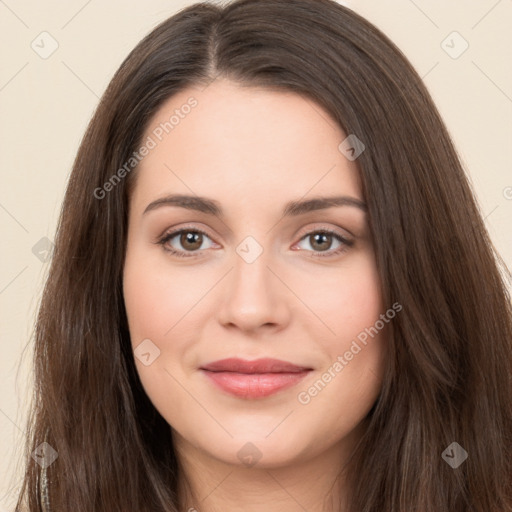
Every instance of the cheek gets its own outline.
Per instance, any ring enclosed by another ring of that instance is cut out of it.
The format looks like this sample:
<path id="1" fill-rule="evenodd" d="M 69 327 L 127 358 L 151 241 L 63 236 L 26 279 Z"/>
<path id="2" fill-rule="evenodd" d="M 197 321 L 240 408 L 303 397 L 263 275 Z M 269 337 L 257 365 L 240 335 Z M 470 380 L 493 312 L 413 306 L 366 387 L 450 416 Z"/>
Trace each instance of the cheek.
<path id="1" fill-rule="evenodd" d="M 129 330 L 137 370 L 143 386 L 156 408 L 166 417 L 166 413 L 181 414 L 180 408 L 190 400 L 179 384 L 188 379 L 196 364 L 193 348 L 197 332 L 208 318 L 204 307 L 207 302 L 204 298 L 218 279 L 218 274 L 213 275 L 207 268 L 202 270 L 176 266 L 174 270 L 165 257 L 155 251 L 148 251 L 133 244 L 126 256 L 123 279 L 123 290 Z M 149 351 L 153 350 L 159 355 L 147 366 L 138 358 L 139 346 L 149 346 Z M 152 349 L 153 343 L 157 348 Z"/>
<path id="2" fill-rule="evenodd" d="M 314 323 L 318 328 L 319 320 L 324 324 L 315 334 L 311 333 L 312 339 L 319 340 L 319 333 L 323 340 L 322 344 L 331 352 L 342 349 L 347 342 L 375 323 L 383 312 L 380 281 L 373 254 L 368 251 L 360 254 L 345 264 L 341 265 L 337 271 L 303 280 L 302 294 L 307 298 L 308 305 L 318 320 Z"/>
<path id="3" fill-rule="evenodd" d="M 192 313 L 195 306 L 207 290 L 208 280 L 200 280 L 196 271 L 193 277 L 190 271 L 178 268 L 173 271 L 172 267 L 158 252 L 139 250 L 135 245 L 127 255 L 124 272 L 123 286 L 124 298 L 132 342 L 135 346 L 142 339 L 148 338 L 157 340 L 161 343 L 173 337 L 174 333 L 193 317 L 184 318 L 188 313 Z M 201 285 L 202 281 L 207 284 Z"/>
<path id="4" fill-rule="evenodd" d="M 176 298 L 169 287 L 170 283 L 142 265 L 127 265 L 124 277 L 124 298 L 132 340 L 135 345 L 141 336 L 145 338 L 160 338 L 172 327 L 170 314 L 174 309 Z"/>
<path id="5" fill-rule="evenodd" d="M 170 422 L 174 417 L 169 417 L 169 411 L 178 416 L 187 412 L 181 408 L 188 401 L 181 396 L 182 390 L 178 383 L 184 380 L 177 361 L 181 361 L 186 347 L 177 333 L 182 326 L 179 322 L 184 315 L 183 283 L 173 277 L 168 271 L 164 272 L 152 263 L 145 255 L 133 250 L 126 259 L 123 280 L 123 290 L 129 330 L 136 368 L 144 390 L 157 410 Z M 148 360 L 144 361 L 143 354 L 150 353 Z M 174 293 L 177 288 L 181 293 Z"/>
<path id="6" fill-rule="evenodd" d="M 380 281 L 373 255 L 368 253 L 352 261 L 352 265 L 341 268 L 339 274 L 333 276 L 329 285 L 322 281 L 317 283 L 317 292 L 310 295 L 312 308 L 325 326 L 320 325 L 321 329 L 313 329 L 308 321 L 309 337 L 315 340 L 319 349 L 323 352 L 324 362 L 316 376 L 316 380 L 301 388 L 302 394 L 297 397 L 299 402 L 312 412 L 331 415 L 336 416 L 343 412 L 344 420 L 340 422 L 331 418 L 341 429 L 356 422 L 364 416 L 375 400 L 380 390 L 387 347 L 387 324 L 393 319 L 386 317 L 387 322 L 383 321 L 381 315 L 385 314 L 382 301 Z M 319 325 L 317 320 L 315 326 Z"/>

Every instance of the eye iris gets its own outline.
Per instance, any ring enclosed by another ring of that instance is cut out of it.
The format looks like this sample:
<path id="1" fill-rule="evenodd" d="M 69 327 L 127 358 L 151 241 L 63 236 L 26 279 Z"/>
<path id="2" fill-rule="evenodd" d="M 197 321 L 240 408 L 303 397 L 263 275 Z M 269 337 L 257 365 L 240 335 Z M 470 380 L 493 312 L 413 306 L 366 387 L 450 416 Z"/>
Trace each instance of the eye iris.
<path id="1" fill-rule="evenodd" d="M 323 233 L 316 233 L 318 234 L 311 235 L 311 236 L 314 241 L 311 245 L 312 245 L 312 247 L 321 251 L 323 251 L 328 250 L 331 244 L 327 242 L 327 248 L 325 242 L 326 241 L 330 242 L 329 238 L 330 240 L 331 235 Z M 323 245 L 320 241 L 319 248 L 318 245 L 318 241 L 319 237 L 324 243 Z"/>
<path id="2" fill-rule="evenodd" d="M 202 244 L 202 234 L 197 232 L 183 232 L 180 237 L 180 242 L 183 247 L 187 249 L 192 250 L 199 249 Z M 189 245 L 186 244 L 192 244 L 192 247 Z"/>

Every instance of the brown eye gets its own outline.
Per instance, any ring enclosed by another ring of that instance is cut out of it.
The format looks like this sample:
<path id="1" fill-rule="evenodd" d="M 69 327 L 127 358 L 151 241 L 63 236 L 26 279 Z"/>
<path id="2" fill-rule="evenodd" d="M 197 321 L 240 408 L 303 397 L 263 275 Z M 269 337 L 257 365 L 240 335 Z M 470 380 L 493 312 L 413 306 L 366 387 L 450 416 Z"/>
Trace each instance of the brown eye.
<path id="1" fill-rule="evenodd" d="M 206 240 L 211 240 L 207 234 L 197 229 L 181 229 L 164 235 L 158 242 L 168 252 L 176 256 L 188 257 L 192 257 L 200 254 L 201 250 L 204 249 L 203 244 Z"/>
<path id="2" fill-rule="evenodd" d="M 183 231 L 180 235 L 179 240 L 182 247 L 187 250 L 193 251 L 197 250 L 201 247 L 203 240 L 203 234 L 198 232 L 188 231 Z"/>
<path id="3" fill-rule="evenodd" d="M 336 232 L 323 229 L 311 232 L 302 237 L 302 238 L 298 245 L 301 249 L 311 252 L 311 256 L 316 257 L 327 257 L 339 255 L 347 250 L 354 245 L 353 241 L 348 239 Z M 300 247 L 302 242 L 307 241 L 311 249 L 307 247 Z M 334 240 L 337 242 L 337 246 L 333 247 Z"/>
<path id="4" fill-rule="evenodd" d="M 334 235 L 326 233 L 317 233 L 308 235 L 310 240 L 311 247 L 319 251 L 325 251 L 331 248 L 333 236 Z"/>

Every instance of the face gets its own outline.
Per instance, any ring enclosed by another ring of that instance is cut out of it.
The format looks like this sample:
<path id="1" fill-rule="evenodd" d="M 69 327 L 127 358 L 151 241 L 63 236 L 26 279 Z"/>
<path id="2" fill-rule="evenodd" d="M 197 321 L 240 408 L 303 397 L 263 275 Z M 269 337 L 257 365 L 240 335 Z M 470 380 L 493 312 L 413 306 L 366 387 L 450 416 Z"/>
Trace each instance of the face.
<path id="1" fill-rule="evenodd" d="M 256 459 L 260 466 L 275 467 L 318 456 L 321 452 L 343 450 L 376 400 L 381 387 L 386 328 L 377 271 L 356 162 L 347 159 L 337 146 L 347 137 L 323 108 L 298 94 L 241 87 L 220 78 L 204 89 L 192 87 L 169 99 L 154 116 L 143 139 L 149 149 L 139 165 L 137 179 L 130 201 L 128 238 L 124 274 L 124 296 L 136 366 L 147 396 L 172 428 L 175 442 L 230 464 L 245 464 Z M 311 199 L 341 197 L 340 201 L 326 205 Z M 180 201 L 170 196 L 191 196 Z"/>

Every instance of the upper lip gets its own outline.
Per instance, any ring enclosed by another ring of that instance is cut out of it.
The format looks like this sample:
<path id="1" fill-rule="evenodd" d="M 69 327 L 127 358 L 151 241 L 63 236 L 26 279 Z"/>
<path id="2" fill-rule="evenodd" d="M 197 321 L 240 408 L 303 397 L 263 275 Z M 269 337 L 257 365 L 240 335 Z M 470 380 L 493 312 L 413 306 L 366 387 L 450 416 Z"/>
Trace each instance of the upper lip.
<path id="1" fill-rule="evenodd" d="M 263 358 L 255 360 L 245 360 L 237 358 L 228 358 L 209 363 L 201 367 L 201 369 L 216 372 L 231 372 L 251 374 L 268 373 L 296 373 L 312 369 L 312 368 L 296 365 L 289 362 L 270 358 Z"/>

